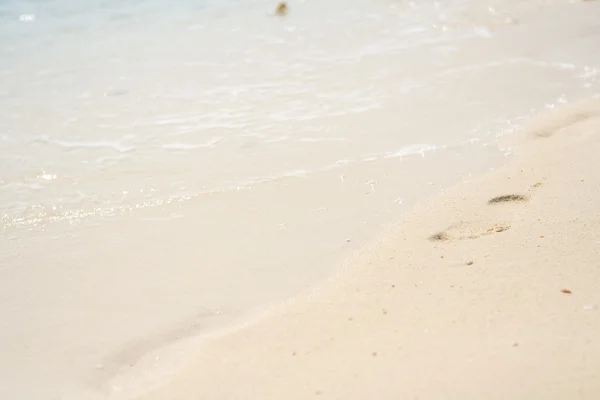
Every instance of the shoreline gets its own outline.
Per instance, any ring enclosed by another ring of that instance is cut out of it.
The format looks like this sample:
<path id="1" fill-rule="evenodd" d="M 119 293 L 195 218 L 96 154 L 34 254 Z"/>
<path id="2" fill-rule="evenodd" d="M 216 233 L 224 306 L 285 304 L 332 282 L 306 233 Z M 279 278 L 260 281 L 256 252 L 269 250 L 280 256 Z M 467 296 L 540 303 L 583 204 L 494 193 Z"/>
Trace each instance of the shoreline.
<path id="1" fill-rule="evenodd" d="M 527 353 L 533 338 L 525 323 L 547 313 L 549 294 L 540 290 L 551 283 L 571 292 L 559 294 L 575 302 L 584 292 L 556 267 L 546 277 L 540 265 L 563 259 L 562 264 L 587 265 L 594 242 L 581 250 L 569 237 L 588 239 L 597 234 L 588 226 L 559 235 L 535 232 L 536 243 L 519 228 L 531 210 L 541 215 L 526 226 L 571 227 L 597 215 L 592 205 L 569 219 L 563 209 L 581 206 L 565 196 L 562 171 L 546 177 L 546 163 L 559 163 L 564 146 L 569 166 L 597 169 L 586 154 L 579 161 L 576 141 L 550 134 L 568 122 L 585 129 L 599 106 L 574 103 L 600 92 L 597 16 L 600 3 L 557 0 L 524 4 L 514 1 L 483 5 L 471 0 L 458 3 L 337 3 L 296 5 L 287 17 L 270 23 L 237 6 L 216 20 L 198 9 L 174 25 L 181 11 L 158 1 L 152 11 L 128 16 L 148 23 L 128 24 L 107 36 L 69 30 L 73 17 L 85 25 L 87 16 L 112 19 L 111 7 L 89 7 L 67 14 L 59 12 L 19 26 L 6 66 L 0 69 L 12 81 L 1 100 L 7 115 L 1 185 L 5 214 L 0 217 L 5 240 L 0 242 L 2 336 L 1 398 L 128 399 L 140 394 L 171 400 L 171 390 L 183 397 L 247 398 L 332 397 L 383 397 L 368 390 L 380 385 L 393 397 L 407 391 L 436 397 L 421 380 L 440 379 L 450 386 L 445 370 L 455 368 L 437 355 L 450 355 L 461 369 L 483 380 L 480 349 L 461 337 L 500 348 L 498 334 Z M 531 141 L 514 132 L 539 112 L 573 103 L 573 110 L 554 110 L 527 129 L 540 135 Z M 489 171 L 507 164 L 524 166 L 504 183 L 491 183 Z M 574 311 L 595 315 L 597 301 L 589 295 Z M 68 28 L 61 40 L 46 43 L 50 27 Z M 545 260 L 528 246 L 551 247 Z M 586 322 L 577 319 L 572 325 L 587 333 Z M 551 337 L 562 330 L 549 321 Z M 581 274 L 591 283 L 598 280 L 586 271 Z M 577 336 L 571 340 L 578 351 L 582 348 Z M 69 4 L 58 0 L 56 11 Z"/>
<path id="2" fill-rule="evenodd" d="M 309 178 L 293 177 L 243 190 L 155 207 L 140 208 L 108 218 L 67 219 L 40 226 L 7 228 L 2 259 L 8 268 L 2 290 L 9 301 L 4 304 L 7 324 L 22 328 L 23 332 L 7 331 L 5 343 L 32 343 L 22 351 L 7 351 L 6 375 L 16 377 L 36 373 L 38 385 L 26 388 L 32 398 L 47 393 L 59 393 L 67 398 L 111 398 L 136 393 L 142 382 L 154 385 L 189 364 L 189 356 L 204 342 L 261 319 L 283 302 L 302 295 L 335 273 L 336 260 L 354 252 L 414 204 L 461 180 L 471 172 L 488 170 L 506 160 L 500 150 L 477 143 L 466 143 L 425 154 L 350 164 Z M 3 388 L 7 396 L 25 392 L 17 379 Z M 53 361 L 46 363 L 33 362 L 41 358 Z M 60 366 L 49 371 L 49 364 Z"/>
<path id="3" fill-rule="evenodd" d="M 169 384 L 139 399 L 235 398 L 398 398 L 595 398 L 600 391 L 600 344 L 593 336 L 600 328 L 598 287 L 600 255 L 599 251 L 600 215 L 594 207 L 600 204 L 600 188 L 594 161 L 600 147 L 600 100 L 593 99 L 544 114 L 510 137 L 500 140 L 517 143 L 518 155 L 505 166 L 448 189 L 443 194 L 417 206 L 408 216 L 354 257 L 341 275 L 327 281 L 309 297 L 295 300 L 255 324 L 206 343 L 195 356 L 198 361 L 176 376 Z"/>
<path id="4" fill-rule="evenodd" d="M 324 283 L 334 280 L 340 271 L 337 267 L 340 261 L 356 253 L 401 215 L 406 214 L 411 207 L 470 176 L 500 166 L 505 158 L 501 151 L 491 146 L 487 148 L 477 145 L 463 145 L 460 149 L 448 148 L 423 157 L 394 158 L 364 165 L 356 164 L 342 168 L 346 180 L 340 180 L 337 171 L 309 180 L 294 178 L 280 184 L 285 187 L 285 192 L 278 192 L 278 187 L 265 188 L 273 195 L 268 201 L 272 208 L 256 212 L 251 217 L 230 215 L 229 223 L 236 222 L 262 235 L 267 231 L 270 236 L 270 243 L 239 243 L 232 238 L 220 240 L 222 244 L 212 250 L 224 252 L 231 247 L 247 252 L 246 246 L 254 246 L 266 253 L 261 258 L 265 270 L 272 272 L 268 275 L 260 270 L 261 286 L 251 280 L 252 275 L 236 280 L 241 285 L 231 304 L 235 305 L 245 294 L 253 303 L 242 309 L 231 307 L 218 307 L 173 323 L 163 330 L 150 333 L 111 351 L 102 361 L 102 368 L 92 371 L 90 379 L 90 396 L 120 396 L 121 390 L 125 393 L 144 391 L 185 368 L 190 363 L 189 354 L 208 343 L 267 319 L 287 304 L 293 304 L 306 295 L 322 290 Z M 176 237 L 180 231 L 190 231 L 190 227 L 207 216 L 217 203 L 219 208 L 242 209 L 236 201 L 223 202 L 215 198 L 211 209 L 199 212 L 198 204 L 190 203 L 180 207 L 186 221 L 177 222 L 160 235 Z M 302 219 L 302 213 L 286 210 L 299 202 L 309 203 L 311 208 L 318 211 L 317 206 L 325 205 L 326 211 L 320 213 L 319 227 L 329 225 L 326 231 L 313 236 L 313 219 Z M 370 222 L 367 226 L 363 219 L 351 222 L 344 220 L 352 207 L 359 207 L 352 212 L 358 215 L 368 214 L 359 208 L 374 200 L 381 206 L 378 217 L 369 216 Z M 394 179 L 413 189 L 406 191 L 399 202 L 395 202 Z M 293 218 L 285 228 L 277 226 L 277 217 L 284 215 Z M 362 183 L 379 174 L 380 179 L 374 188 Z M 264 188 L 249 199 L 253 202 L 266 196 Z M 267 292 L 250 297 L 245 293 L 258 288 Z M 441 171 L 443 164 L 458 162 L 456 167 Z M 235 229 L 232 224 L 218 229 L 225 233 Z M 421 172 L 410 175 L 407 164 Z M 201 253 L 191 257 L 188 253 L 181 260 L 202 257 Z M 244 275 L 254 273 L 254 280 L 259 280 L 254 271 L 239 271 Z M 278 271 L 272 270 L 278 260 L 283 268 Z M 293 278 L 294 284 L 287 282 L 282 275 Z M 387 168 L 395 172 L 380 174 Z M 344 207 L 336 201 L 346 200 Z M 468 155 L 470 162 L 463 162 Z M 302 267 L 306 262 L 312 265 Z"/>

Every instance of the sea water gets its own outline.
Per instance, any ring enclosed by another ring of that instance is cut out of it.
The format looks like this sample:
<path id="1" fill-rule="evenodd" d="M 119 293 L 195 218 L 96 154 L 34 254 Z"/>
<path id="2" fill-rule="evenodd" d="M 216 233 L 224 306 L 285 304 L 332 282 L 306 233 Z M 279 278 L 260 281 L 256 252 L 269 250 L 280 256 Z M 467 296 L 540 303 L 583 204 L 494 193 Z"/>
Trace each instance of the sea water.
<path id="1" fill-rule="evenodd" d="M 275 16 L 276 3 L 264 0 L 191 1 L 139 0 L 4 0 L 0 2 L 0 290 L 1 397 L 28 399 L 110 397 L 126 391 L 118 378 L 154 351 L 242 319 L 250 312 L 301 293 L 333 273 L 335 264 L 417 201 L 473 174 L 502 164 L 513 150 L 494 145 L 497 137 L 514 131 L 532 115 L 598 93 L 600 60 L 592 17 L 580 5 L 565 1 L 447 1 L 355 0 L 291 1 L 287 16 Z M 551 22 L 571 12 L 577 23 L 555 29 Z M 140 366 L 131 379 L 147 375 Z"/>

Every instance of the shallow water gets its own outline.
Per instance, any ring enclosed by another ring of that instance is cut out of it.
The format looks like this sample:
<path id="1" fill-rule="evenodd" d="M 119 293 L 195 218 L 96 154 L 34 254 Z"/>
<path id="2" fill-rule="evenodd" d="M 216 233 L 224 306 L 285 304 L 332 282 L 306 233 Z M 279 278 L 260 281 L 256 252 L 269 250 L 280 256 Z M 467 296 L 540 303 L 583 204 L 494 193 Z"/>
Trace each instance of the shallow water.
<path id="1" fill-rule="evenodd" d="M 335 167 L 337 163 L 416 153 L 480 138 L 533 108 L 582 93 L 584 66 L 542 62 L 533 58 L 503 55 L 457 64 L 463 44 L 489 39 L 495 29 L 506 29 L 511 13 L 501 10 L 482 14 L 468 2 L 377 2 L 355 1 L 342 7 L 336 2 L 291 4 L 292 12 L 287 18 L 274 18 L 269 1 L 221 2 L 161 1 L 85 2 L 58 0 L 50 2 L 18 1 L 3 3 L 0 75 L 5 83 L 1 93 L 2 133 L 0 144 L 0 205 L 4 225 L 39 223 L 83 211 L 85 215 L 114 208 L 151 205 L 293 175 L 305 175 Z M 515 106 L 489 97 L 522 80 L 536 87 L 538 92 Z M 457 96 L 456 90 L 466 78 L 478 84 Z M 446 127 L 443 133 L 431 128 L 431 113 Z M 473 115 L 458 119 L 456 113 Z M 524 12 L 516 7 L 514 16 Z"/>
<path id="2" fill-rule="evenodd" d="M 1 346 L 5 355 L 0 371 L 11 378 L 0 384 L 2 398 L 81 398 L 82 394 L 110 397 L 124 390 L 119 377 L 134 369 L 131 380 L 146 376 L 144 356 L 175 342 L 203 334 L 298 293 L 334 272 L 333 266 L 414 203 L 473 173 L 500 165 L 512 151 L 495 146 L 495 137 L 512 132 L 533 114 L 600 92 L 596 6 L 555 1 L 513 2 L 445 1 L 332 1 L 290 3 L 290 14 L 283 18 L 273 16 L 274 4 L 266 1 L 73 1 L 13 1 L 0 2 L 0 213 L 3 241 L 0 247 Z M 562 13 L 571 21 L 555 29 Z"/>

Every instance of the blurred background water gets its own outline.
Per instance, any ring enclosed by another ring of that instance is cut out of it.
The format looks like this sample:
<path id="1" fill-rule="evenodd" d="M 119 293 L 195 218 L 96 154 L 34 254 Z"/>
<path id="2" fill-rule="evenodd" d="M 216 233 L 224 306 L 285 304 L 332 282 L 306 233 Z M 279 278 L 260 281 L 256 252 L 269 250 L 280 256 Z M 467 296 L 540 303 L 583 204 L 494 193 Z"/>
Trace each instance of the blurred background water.
<path id="1" fill-rule="evenodd" d="M 148 206 L 293 175 L 307 175 L 346 163 L 414 153 L 455 145 L 505 129 L 511 119 L 582 90 L 584 66 L 556 65 L 523 58 L 475 59 L 472 64 L 456 65 L 464 42 L 491 38 L 495 29 L 504 29 L 548 2 L 521 2 L 427 1 L 333 1 L 292 3 L 288 17 L 276 18 L 272 2 L 262 0 L 218 1 L 149 1 L 3 0 L 0 4 L 0 207 L 3 226 L 37 223 L 76 215 L 109 214 L 120 208 Z M 528 81 L 539 89 L 525 101 L 519 97 L 511 104 L 493 99 L 515 95 L 520 81 Z M 446 130 L 432 129 L 432 114 L 436 122 L 445 121 Z M 505 74 L 512 66 L 520 68 L 519 76 Z M 478 84 L 461 85 L 466 78 Z M 461 87 L 477 88 L 458 92 Z"/>

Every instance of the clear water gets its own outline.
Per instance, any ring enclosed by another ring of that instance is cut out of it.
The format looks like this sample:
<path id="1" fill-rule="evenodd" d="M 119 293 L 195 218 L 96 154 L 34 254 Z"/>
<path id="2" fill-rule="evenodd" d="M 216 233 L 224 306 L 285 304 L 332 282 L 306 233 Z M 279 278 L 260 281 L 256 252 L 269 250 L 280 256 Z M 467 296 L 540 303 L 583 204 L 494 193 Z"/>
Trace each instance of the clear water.
<path id="1" fill-rule="evenodd" d="M 348 253 L 400 212 L 401 204 L 417 201 L 420 193 L 432 195 L 445 183 L 459 181 L 462 175 L 488 168 L 508 153 L 494 145 L 495 137 L 510 132 L 539 111 L 600 93 L 600 55 L 596 27 L 599 16 L 581 8 L 563 9 L 569 1 L 478 1 L 327 0 L 290 2 L 289 16 L 274 17 L 275 2 L 260 0 L 122 0 L 0 0 L 0 354 L 0 397 L 26 399 L 118 398 L 128 385 L 143 387 L 157 377 L 147 371 L 144 357 L 161 348 L 246 316 L 247 312 L 298 293 L 332 273 L 331 259 Z M 158 371 L 168 357 L 160 357 Z"/>
<path id="2" fill-rule="evenodd" d="M 480 138 L 529 111 L 580 91 L 591 80 L 580 78 L 584 66 L 563 65 L 500 55 L 461 65 L 456 63 L 462 44 L 487 41 L 495 28 L 508 26 L 516 15 L 534 11 L 544 3 L 507 4 L 502 8 L 468 2 L 349 1 L 301 2 L 290 5 L 291 12 L 286 18 L 276 18 L 270 1 L 28 1 L 14 0 L 0 3 L 0 190 L 0 210 L 3 226 L 45 223 L 52 219 L 107 213 L 124 208 L 154 205 L 286 176 L 311 174 L 350 161 L 370 160 L 458 145 L 468 139 Z M 533 80 L 542 91 L 530 103 L 496 107 L 483 99 L 512 83 L 502 75 L 512 66 L 521 70 L 519 80 Z M 478 80 L 481 85 L 456 97 L 456 89 L 465 78 Z M 445 133 L 432 128 L 431 113 L 448 124 Z M 457 122 L 456 113 L 474 115 Z"/>

